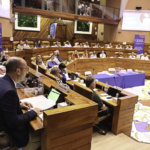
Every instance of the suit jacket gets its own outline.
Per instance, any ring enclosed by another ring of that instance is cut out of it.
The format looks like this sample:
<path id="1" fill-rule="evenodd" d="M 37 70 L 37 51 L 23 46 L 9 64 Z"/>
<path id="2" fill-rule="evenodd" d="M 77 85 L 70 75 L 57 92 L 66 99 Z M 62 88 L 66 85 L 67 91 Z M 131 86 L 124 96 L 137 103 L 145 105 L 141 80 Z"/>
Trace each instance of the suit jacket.
<path id="1" fill-rule="evenodd" d="M 29 121 L 33 120 L 37 115 L 35 111 L 28 111 L 28 112 L 23 114 L 21 109 L 18 96 L 16 90 L 15 85 L 12 79 L 7 75 L 3 76 L 5 77 L 0 78 L 0 131 L 5 131 L 9 136 L 11 140 L 13 145 L 17 147 L 23 147 L 27 145 L 29 138 L 29 131 L 28 129 L 29 125 Z"/>

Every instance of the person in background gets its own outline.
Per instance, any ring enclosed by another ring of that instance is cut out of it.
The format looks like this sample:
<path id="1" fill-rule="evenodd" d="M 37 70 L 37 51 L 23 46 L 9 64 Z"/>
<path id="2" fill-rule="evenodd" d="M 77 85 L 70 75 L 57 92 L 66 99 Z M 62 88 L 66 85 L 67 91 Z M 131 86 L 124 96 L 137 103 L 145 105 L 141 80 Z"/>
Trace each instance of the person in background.
<path id="1" fill-rule="evenodd" d="M 1 63 L 7 61 L 9 57 L 8 58 L 8 53 L 6 51 L 2 51 L 0 54 L 1 54 L 0 57 L 0 61 Z"/>
<path id="2" fill-rule="evenodd" d="M 56 77 L 58 81 L 59 79 L 60 81 L 61 83 L 62 81 L 63 76 L 60 74 L 60 71 L 58 67 L 53 67 L 50 72 L 50 73 Z"/>
<path id="3" fill-rule="evenodd" d="M 97 58 L 96 52 L 95 51 L 93 52 L 92 53 L 90 57 L 91 58 Z"/>
<path id="4" fill-rule="evenodd" d="M 86 48 L 89 48 L 90 47 L 88 42 L 85 42 L 84 46 L 82 47 Z"/>
<path id="5" fill-rule="evenodd" d="M 40 65 L 46 68 L 45 64 L 43 62 L 41 55 L 37 55 L 36 58 L 35 62 L 37 66 L 38 65 L 39 66 Z"/>
<path id="6" fill-rule="evenodd" d="M 60 63 L 62 64 L 59 64 L 59 68 L 60 72 L 58 72 L 62 75 L 62 79 L 63 83 L 67 83 L 66 82 L 67 77 L 65 76 L 68 76 L 66 69 L 66 65 L 64 63 Z"/>
<path id="7" fill-rule="evenodd" d="M 79 58 L 79 55 L 77 50 L 75 50 L 73 54 L 72 52 L 72 60 L 77 59 L 75 58 Z"/>
<path id="8" fill-rule="evenodd" d="M 88 52 L 89 51 L 85 50 L 83 56 L 84 58 L 88 58 Z"/>
<path id="9" fill-rule="evenodd" d="M 141 56 L 141 60 L 149 60 L 149 58 L 147 52 L 145 52 L 144 55 Z"/>
<path id="10" fill-rule="evenodd" d="M 41 46 L 41 42 L 40 39 L 37 43 L 36 41 L 34 47 L 36 48 L 40 48 Z"/>
<path id="11" fill-rule="evenodd" d="M 110 43 L 105 47 L 108 48 L 112 48 L 112 46 L 113 48 L 112 43 Z"/>
<path id="12" fill-rule="evenodd" d="M 116 49 L 122 49 L 123 48 L 121 44 L 117 44 L 119 45 L 116 45 Z"/>
<path id="13" fill-rule="evenodd" d="M 6 73 L 6 67 L 2 65 L 0 65 L 0 77 L 3 77 Z"/>
<path id="14" fill-rule="evenodd" d="M 63 61 L 61 57 L 60 58 L 60 54 L 59 50 L 56 50 L 56 55 L 54 56 L 58 58 L 56 59 L 60 62 L 59 63 Z"/>
<path id="15" fill-rule="evenodd" d="M 99 58 L 106 58 L 106 55 L 105 51 L 103 51 L 99 54 Z M 97 56 L 98 58 L 98 53 Z"/>
<path id="16" fill-rule="evenodd" d="M 55 56 L 53 54 L 51 57 L 47 62 L 47 67 L 48 69 L 54 67 L 55 65 L 59 65 L 55 62 Z"/>
<path id="17" fill-rule="evenodd" d="M 23 46 L 23 49 L 30 49 L 29 43 L 28 40 L 25 40 L 25 42 Z"/>
<path id="18" fill-rule="evenodd" d="M 93 48 L 100 48 L 100 44 L 98 43 L 94 45 Z"/>
<path id="19" fill-rule="evenodd" d="M 61 57 L 59 55 L 59 50 L 57 50 L 53 52 L 54 60 L 57 64 L 60 64 Z M 59 61 L 59 59 L 60 59 L 60 60 Z"/>
<path id="20" fill-rule="evenodd" d="M 83 47 L 83 43 L 80 43 L 79 47 Z"/>
<path id="21" fill-rule="evenodd" d="M 131 45 L 129 45 L 128 48 L 128 50 L 133 50 L 133 46 Z"/>
<path id="22" fill-rule="evenodd" d="M 23 50 L 24 47 L 23 42 L 24 41 L 20 40 L 17 46 L 18 51 L 19 50 Z"/>
<path id="23" fill-rule="evenodd" d="M 99 110 L 98 117 L 100 117 L 106 115 L 109 113 L 109 108 L 104 104 L 103 103 L 99 96 L 94 90 L 96 87 L 96 79 L 95 78 L 91 76 L 87 76 L 85 81 L 86 87 L 87 87 L 92 90 L 93 94 L 93 101 L 97 103 L 98 105 L 98 112 Z M 106 134 L 106 131 L 105 130 L 101 130 L 101 134 Z"/>
<path id="24" fill-rule="evenodd" d="M 9 137 L 7 141 L 5 142 L 9 143 L 7 144 L 12 143 L 12 146 L 14 146 L 18 148 L 22 148 L 26 146 L 32 147 L 32 150 L 36 150 L 40 145 L 40 139 L 37 143 L 32 143 L 34 139 L 30 139 L 30 142 L 29 139 L 29 123 L 30 121 L 35 119 L 38 114 L 40 114 L 40 110 L 38 108 L 34 108 L 31 104 L 26 102 L 22 103 L 19 102 L 19 98 L 15 86 L 17 82 L 19 82 L 23 81 L 25 77 L 28 70 L 27 64 L 26 63 L 24 59 L 17 57 L 10 57 L 6 63 L 6 74 L 4 77 L 0 78 L 0 125 L 0 132 L 2 131 Z M 22 109 L 26 109 L 27 111 L 26 113 L 22 113 Z M 35 132 L 32 133 L 35 134 Z M 34 148 L 33 145 L 33 144 L 34 144 Z"/>
<path id="25" fill-rule="evenodd" d="M 132 59 L 136 59 L 136 55 L 133 51 L 131 54 L 130 52 L 129 58 Z"/>
<path id="26" fill-rule="evenodd" d="M 63 46 L 66 47 L 72 47 L 69 41 L 66 41 L 65 45 Z"/>
<path id="27" fill-rule="evenodd" d="M 80 47 L 79 42 L 75 42 L 74 47 Z"/>

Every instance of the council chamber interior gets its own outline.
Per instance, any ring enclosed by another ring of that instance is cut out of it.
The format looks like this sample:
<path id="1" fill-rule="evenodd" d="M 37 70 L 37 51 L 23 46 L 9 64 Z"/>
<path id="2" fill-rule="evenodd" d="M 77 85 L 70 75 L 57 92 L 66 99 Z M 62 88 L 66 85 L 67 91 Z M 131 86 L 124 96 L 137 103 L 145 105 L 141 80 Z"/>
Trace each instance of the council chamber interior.
<path id="1" fill-rule="evenodd" d="M 15 139 L 15 133 L 12 137 L 12 130 L 16 130 L 17 126 L 7 124 L 11 115 L 6 122 L 5 113 L 9 111 L 3 108 L 10 103 L 9 102 L 4 105 L 5 97 L 0 98 L 0 122 L 4 122 L 0 127 L 0 150 L 99 150 L 103 149 L 108 150 L 130 150 L 134 149 L 141 150 L 148 150 L 150 142 L 150 9 L 149 0 L 48 0 L 0 0 L 0 90 L 0 97 L 7 88 L 2 85 L 4 78 L 10 74 L 7 68 L 11 70 L 9 66 L 12 59 L 21 59 L 28 66 L 24 68 L 26 72 L 24 79 L 18 82 L 13 81 L 19 98 L 18 104 L 23 117 L 31 111 L 36 111 L 36 117 L 28 121 L 29 135 L 28 141 L 25 145 L 17 146 L 21 143 Z M 22 108 L 22 103 L 31 104 L 31 109 L 26 109 Z M 16 68 L 15 72 L 23 68 L 14 65 L 12 68 Z M 16 119 L 19 116 L 18 111 L 15 110 Z M 23 135 L 20 131 L 20 137 L 24 140 Z M 19 128 L 23 125 L 19 123 Z M 31 137 L 33 133 L 35 137 Z M 39 113 L 35 108 L 38 108 Z M 12 142 L 16 140 L 15 144 Z"/>

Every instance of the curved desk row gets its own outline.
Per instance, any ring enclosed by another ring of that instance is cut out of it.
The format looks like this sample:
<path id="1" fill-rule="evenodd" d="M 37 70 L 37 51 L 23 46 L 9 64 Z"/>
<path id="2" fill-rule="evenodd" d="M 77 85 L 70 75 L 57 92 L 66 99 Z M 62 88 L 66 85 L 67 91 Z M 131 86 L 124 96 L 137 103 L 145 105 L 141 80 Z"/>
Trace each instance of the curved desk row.
<path id="1" fill-rule="evenodd" d="M 42 150 L 64 150 L 69 148 L 69 150 L 74 150 L 72 149 L 81 150 L 90 150 L 91 146 L 92 130 L 93 123 L 94 123 L 97 117 L 98 110 L 97 109 L 97 104 L 84 97 L 77 93 L 71 90 L 69 93 L 64 93 L 68 95 L 65 97 L 68 102 L 72 104 L 72 105 L 65 107 L 47 110 L 48 111 L 44 111 L 44 116 L 43 123 L 38 117 L 34 120 L 30 122 L 31 126 L 36 130 L 42 129 L 41 132 L 41 144 Z M 40 79 L 43 83 L 45 87 L 45 88 L 49 89 L 51 85 L 57 88 L 57 83 L 48 77 L 44 75 L 42 75 L 42 80 Z M 33 96 L 32 94 L 25 94 L 20 90 L 18 90 L 19 95 L 20 99 Z M 36 76 L 36 71 L 30 68 L 29 71 L 32 75 Z"/>
<path id="2" fill-rule="evenodd" d="M 135 104 L 137 103 L 138 98 L 139 97 L 135 95 L 122 90 L 121 93 L 122 97 L 119 97 L 119 98 L 116 104 L 113 100 L 107 101 L 104 100 L 102 101 L 108 105 L 113 108 L 112 126 L 112 131 L 114 134 L 118 134 L 123 132 L 124 133 L 129 136 L 130 136 L 132 124 L 133 117 Z M 96 92 L 100 95 L 103 91 L 105 86 L 105 84 L 101 82 L 98 82 L 97 87 L 98 87 L 98 91 Z M 49 77 L 53 79 L 54 79 L 49 72 L 51 71 L 47 70 L 41 66 L 39 66 L 40 70 L 44 73 Z M 67 85 L 68 84 L 72 87 L 74 86 L 75 82 L 76 81 L 67 81 Z M 79 75 L 80 78 L 85 80 L 86 77 L 83 75 Z M 72 71 L 68 70 L 70 71 L 68 72 L 74 72 Z M 81 64 L 80 67 L 82 67 Z"/>

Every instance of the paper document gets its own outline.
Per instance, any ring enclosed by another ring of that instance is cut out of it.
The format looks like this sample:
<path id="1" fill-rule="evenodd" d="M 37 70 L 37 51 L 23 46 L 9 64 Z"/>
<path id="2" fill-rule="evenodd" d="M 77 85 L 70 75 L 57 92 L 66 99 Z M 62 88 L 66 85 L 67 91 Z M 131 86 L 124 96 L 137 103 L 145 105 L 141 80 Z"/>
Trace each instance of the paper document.
<path id="1" fill-rule="evenodd" d="M 34 108 L 36 107 L 43 111 L 44 110 L 48 109 L 56 105 L 57 104 L 53 101 L 49 99 L 48 99 L 42 95 L 38 96 L 29 98 L 22 99 L 21 102 L 28 102 L 32 104 Z"/>

